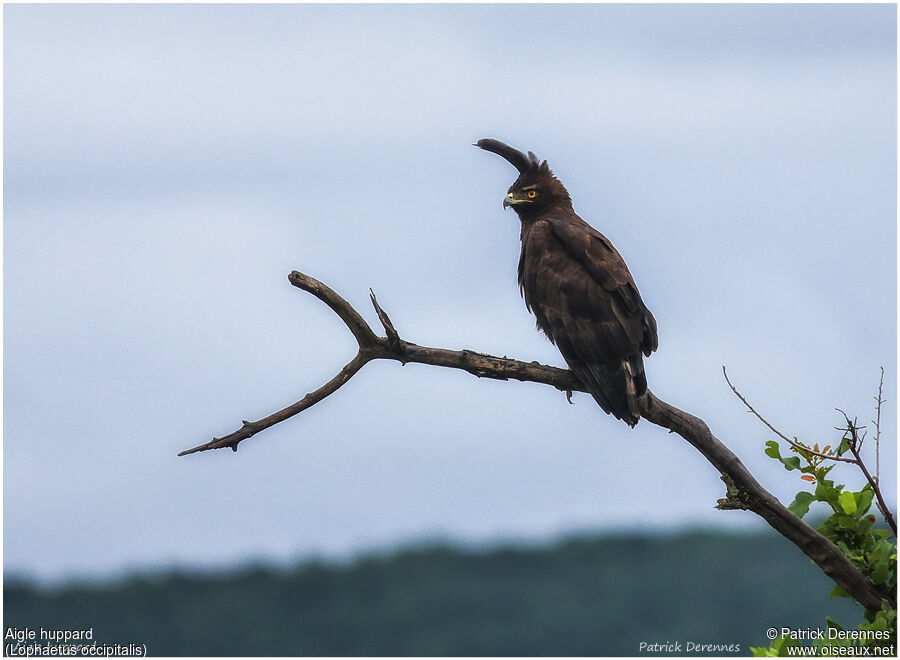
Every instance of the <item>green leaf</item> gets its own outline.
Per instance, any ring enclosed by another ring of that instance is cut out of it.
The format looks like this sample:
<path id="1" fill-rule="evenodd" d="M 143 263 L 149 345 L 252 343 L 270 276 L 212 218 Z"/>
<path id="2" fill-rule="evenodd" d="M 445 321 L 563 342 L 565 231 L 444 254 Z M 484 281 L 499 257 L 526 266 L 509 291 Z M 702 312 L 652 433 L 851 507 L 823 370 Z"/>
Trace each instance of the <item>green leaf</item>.
<path id="1" fill-rule="evenodd" d="M 784 466 L 786 470 L 790 471 L 795 470 L 800 468 L 800 460 L 797 456 L 786 458 L 782 458 L 777 442 L 771 440 L 766 442 L 766 448 L 765 453 L 772 458 L 779 460 Z"/>
<path id="2" fill-rule="evenodd" d="M 870 577 L 873 583 L 877 585 L 883 583 L 888 577 L 890 570 L 890 565 L 886 563 L 882 563 L 877 565 L 872 572 Z"/>
<path id="3" fill-rule="evenodd" d="M 878 562 L 888 560 L 894 549 L 893 544 L 888 542 L 883 539 L 880 539 L 875 542 L 874 547 L 869 554 L 871 562 L 872 561 Z"/>
<path id="4" fill-rule="evenodd" d="M 857 515 L 862 516 L 869 510 L 874 494 L 874 492 L 869 484 L 866 485 L 861 492 L 855 494 L 857 510 Z"/>
<path id="5" fill-rule="evenodd" d="M 840 515 L 837 519 L 837 524 L 838 528 L 847 530 L 853 532 L 857 531 L 858 522 L 857 519 L 847 515 Z"/>
<path id="6" fill-rule="evenodd" d="M 790 471 L 800 469 L 801 464 L 799 457 L 793 456 L 795 457 L 783 458 L 781 460 L 786 470 Z"/>
<path id="7" fill-rule="evenodd" d="M 830 598 L 843 597 L 848 597 L 851 595 L 844 588 L 839 585 L 836 585 L 829 595 Z"/>
<path id="8" fill-rule="evenodd" d="M 849 437 L 845 436 L 842 440 L 837 450 L 837 456 L 841 456 L 849 450 Z"/>
<path id="9" fill-rule="evenodd" d="M 888 605 L 886 601 L 883 602 L 881 610 L 876 613 L 874 618 L 868 610 L 865 614 L 865 618 L 871 621 L 871 623 L 866 624 L 862 624 L 858 627 L 862 630 L 885 630 L 892 631 L 896 635 L 896 618 L 897 612 Z"/>
<path id="10" fill-rule="evenodd" d="M 815 497 L 813 494 L 806 491 L 801 491 L 796 494 L 794 501 L 788 507 L 794 514 L 801 518 L 808 512 L 811 502 L 815 501 Z"/>
<path id="11" fill-rule="evenodd" d="M 829 480 L 823 480 L 818 482 L 815 491 L 816 499 L 826 502 L 836 509 L 838 508 L 839 495 L 838 491 L 834 488 L 833 482 Z"/>
<path id="12" fill-rule="evenodd" d="M 853 515 L 857 510 L 857 502 L 853 492 L 848 491 L 840 492 L 840 504 L 845 513 Z"/>
<path id="13" fill-rule="evenodd" d="M 842 631 L 845 629 L 841 625 L 828 616 L 826 616 L 827 627 L 836 629 L 837 630 Z"/>

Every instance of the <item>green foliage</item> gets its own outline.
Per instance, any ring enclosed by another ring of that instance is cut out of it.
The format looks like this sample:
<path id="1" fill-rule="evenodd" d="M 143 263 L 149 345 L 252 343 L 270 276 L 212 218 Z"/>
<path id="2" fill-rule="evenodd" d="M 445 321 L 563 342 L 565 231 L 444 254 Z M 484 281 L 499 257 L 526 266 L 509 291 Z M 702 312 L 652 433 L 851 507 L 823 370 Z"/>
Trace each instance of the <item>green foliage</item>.
<path id="1" fill-rule="evenodd" d="M 798 646 L 795 641 L 786 636 L 782 636 L 775 640 L 770 647 L 750 647 L 750 651 L 754 657 L 780 657 L 788 655 L 788 648 Z"/>
<path id="2" fill-rule="evenodd" d="M 750 647 L 753 657 L 797 657 L 820 656 L 848 657 L 867 656 L 879 657 L 885 655 L 885 651 L 893 650 L 892 656 L 896 656 L 896 632 L 895 611 L 885 603 L 874 622 L 861 624 L 858 631 L 846 630 L 830 617 L 826 617 L 826 625 L 824 639 L 810 640 L 781 636 L 773 642 L 770 647 Z"/>
<path id="3" fill-rule="evenodd" d="M 896 538 L 889 529 L 875 526 L 876 516 L 869 513 L 875 493 L 868 481 L 858 492 L 827 478 L 835 464 L 832 459 L 839 458 L 849 451 L 855 439 L 850 433 L 844 435 L 836 450 L 829 445 L 820 449 L 817 443 L 809 447 L 795 439 L 790 449 L 794 456 L 782 457 L 777 441 L 766 441 L 765 454 L 782 464 L 787 471 L 800 471 L 800 479 L 812 486 L 813 491 L 799 491 L 788 508 L 801 518 L 809 512 L 810 506 L 817 502 L 825 505 L 829 515 L 817 528 L 822 535 L 834 542 L 856 567 L 887 595 L 896 593 L 897 583 Z M 864 649 L 896 645 L 896 611 L 883 599 L 881 611 L 863 611 L 863 621 L 858 627 L 859 632 L 847 631 L 832 619 L 827 617 L 827 638 L 822 640 L 794 639 L 781 635 L 768 647 L 750 647 L 754 657 L 801 655 L 804 649 L 842 646 L 855 647 L 853 655 L 865 654 Z M 851 594 L 836 584 L 830 594 L 830 598 L 847 597 Z M 882 631 L 877 639 L 869 639 L 873 634 L 864 631 Z"/>

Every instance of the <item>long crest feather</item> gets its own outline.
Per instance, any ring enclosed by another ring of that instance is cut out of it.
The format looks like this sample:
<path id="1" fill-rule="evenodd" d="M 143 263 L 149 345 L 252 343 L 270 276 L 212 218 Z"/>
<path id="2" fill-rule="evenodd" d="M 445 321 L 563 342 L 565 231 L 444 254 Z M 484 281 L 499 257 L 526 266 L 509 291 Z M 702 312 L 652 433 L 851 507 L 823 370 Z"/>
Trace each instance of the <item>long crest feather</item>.
<path id="1" fill-rule="evenodd" d="M 529 151 L 527 156 L 522 152 L 498 140 L 490 138 L 485 138 L 478 141 L 473 145 L 501 156 L 513 165 L 521 174 L 539 169 L 542 165 L 538 160 L 534 153 Z M 544 161 L 544 166 L 546 166 L 546 161 Z"/>

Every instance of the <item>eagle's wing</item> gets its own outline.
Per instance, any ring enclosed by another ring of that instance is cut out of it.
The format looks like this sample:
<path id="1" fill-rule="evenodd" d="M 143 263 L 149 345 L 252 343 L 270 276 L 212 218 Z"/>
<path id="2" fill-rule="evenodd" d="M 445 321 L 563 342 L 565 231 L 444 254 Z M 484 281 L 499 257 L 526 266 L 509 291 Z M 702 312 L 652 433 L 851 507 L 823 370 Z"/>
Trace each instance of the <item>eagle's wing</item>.
<path id="1" fill-rule="evenodd" d="M 641 353 L 648 355 L 658 347 L 656 321 L 645 306 L 623 259 L 607 239 L 575 215 L 571 218 L 538 220 L 523 231 L 522 252 L 519 264 L 519 280 L 527 306 L 536 317 L 538 326 L 557 346 L 569 365 L 581 379 L 604 409 L 632 424 L 638 420 L 637 399 L 646 389 Z"/>

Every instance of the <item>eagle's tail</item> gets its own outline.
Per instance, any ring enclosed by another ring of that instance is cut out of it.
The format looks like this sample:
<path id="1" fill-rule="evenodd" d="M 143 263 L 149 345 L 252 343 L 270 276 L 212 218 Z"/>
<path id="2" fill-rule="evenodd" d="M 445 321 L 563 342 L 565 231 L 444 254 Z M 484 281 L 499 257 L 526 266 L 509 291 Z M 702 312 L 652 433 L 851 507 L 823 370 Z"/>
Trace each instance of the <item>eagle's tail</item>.
<path id="1" fill-rule="evenodd" d="M 616 363 L 569 363 L 572 369 L 585 385 L 593 397 L 604 411 L 634 427 L 640 419 L 638 400 L 647 391 L 647 383 L 641 353 L 627 357 Z"/>

